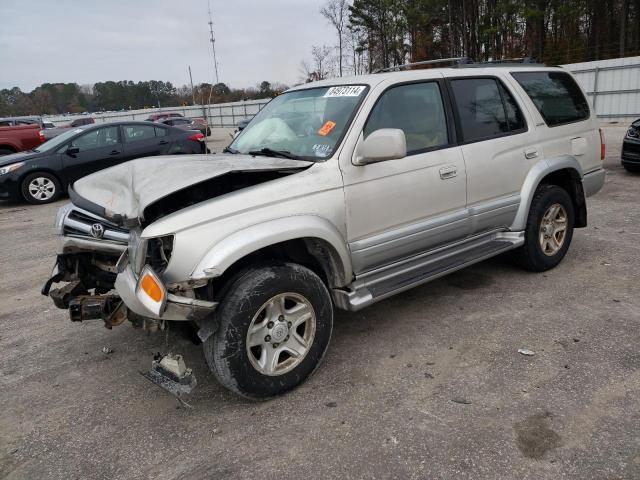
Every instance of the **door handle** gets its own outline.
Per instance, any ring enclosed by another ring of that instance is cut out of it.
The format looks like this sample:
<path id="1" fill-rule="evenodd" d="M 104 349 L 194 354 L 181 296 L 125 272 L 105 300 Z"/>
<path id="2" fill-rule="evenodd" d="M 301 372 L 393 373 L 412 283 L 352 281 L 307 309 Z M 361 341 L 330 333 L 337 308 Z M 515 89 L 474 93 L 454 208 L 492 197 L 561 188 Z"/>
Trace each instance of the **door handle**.
<path id="1" fill-rule="evenodd" d="M 532 148 L 530 149 L 526 149 L 524 152 L 525 157 L 526 159 L 530 159 L 537 158 L 538 156 L 538 152 L 536 149 Z"/>
<path id="2" fill-rule="evenodd" d="M 457 176 L 457 168 L 454 166 L 447 166 L 440 168 L 439 173 L 441 179 L 446 180 L 444 179 L 449 179 Z"/>
<path id="3" fill-rule="evenodd" d="M 159 145 L 165 145 L 169 143 L 168 141 L 163 140 L 159 142 Z"/>
<path id="4" fill-rule="evenodd" d="M 116 150 L 112 150 L 110 153 L 110 155 L 117 155 L 121 153 L 120 151 Z"/>

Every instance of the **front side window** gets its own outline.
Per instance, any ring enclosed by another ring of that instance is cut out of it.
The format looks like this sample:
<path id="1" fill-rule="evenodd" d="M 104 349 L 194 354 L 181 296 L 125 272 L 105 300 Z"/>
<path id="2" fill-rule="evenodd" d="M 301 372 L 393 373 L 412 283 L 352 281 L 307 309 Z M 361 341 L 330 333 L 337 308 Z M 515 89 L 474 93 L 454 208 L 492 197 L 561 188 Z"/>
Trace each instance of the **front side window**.
<path id="1" fill-rule="evenodd" d="M 72 140 L 70 145 L 74 147 L 78 147 L 81 152 L 115 145 L 119 143 L 118 136 L 118 126 L 111 126 L 113 127 L 108 127 L 92 130 Z"/>
<path id="2" fill-rule="evenodd" d="M 345 86 L 322 87 L 290 92 L 280 95 L 267 104 L 254 118 L 249 125 L 236 138 L 228 149 L 235 153 L 246 153 L 274 150 L 305 159 L 316 160 L 328 159 L 332 156 L 353 118 L 357 107 L 366 95 L 367 87 L 362 85 L 347 85 Z"/>
<path id="3" fill-rule="evenodd" d="M 448 138 L 447 124 L 443 102 L 439 86 L 436 82 L 421 83 L 401 85 L 389 89 L 382 95 L 372 111 L 363 132 L 365 138 L 375 130 L 386 128 L 400 129 L 404 131 L 407 144 L 407 154 L 410 155 L 447 145 L 449 143 Z"/>
<path id="4" fill-rule="evenodd" d="M 532 101 L 547 125 L 551 127 L 564 124 L 588 119 L 590 115 L 589 105 L 580 88 L 569 74 L 557 71 L 539 72 L 515 72 L 511 74 L 525 91 Z"/>
<path id="5" fill-rule="evenodd" d="M 147 140 L 155 138 L 155 131 L 154 126 L 150 125 L 123 125 L 124 136 L 124 140 L 126 143 L 138 141 Z"/>

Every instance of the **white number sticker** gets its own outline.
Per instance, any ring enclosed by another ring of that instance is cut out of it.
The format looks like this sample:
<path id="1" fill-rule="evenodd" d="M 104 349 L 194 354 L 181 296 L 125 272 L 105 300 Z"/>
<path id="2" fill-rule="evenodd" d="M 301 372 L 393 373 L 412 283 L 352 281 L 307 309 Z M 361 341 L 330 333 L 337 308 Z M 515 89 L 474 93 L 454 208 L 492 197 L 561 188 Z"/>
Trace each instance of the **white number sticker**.
<path id="1" fill-rule="evenodd" d="M 358 96 L 365 90 L 366 86 L 350 85 L 345 86 L 338 86 L 332 87 L 325 93 L 324 97 L 333 97 Z"/>

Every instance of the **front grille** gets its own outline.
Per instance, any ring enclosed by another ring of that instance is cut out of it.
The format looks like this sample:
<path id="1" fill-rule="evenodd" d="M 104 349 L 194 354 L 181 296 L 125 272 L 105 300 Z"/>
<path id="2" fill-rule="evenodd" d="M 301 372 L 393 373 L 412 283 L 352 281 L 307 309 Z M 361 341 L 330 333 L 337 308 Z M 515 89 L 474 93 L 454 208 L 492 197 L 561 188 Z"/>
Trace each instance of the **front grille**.
<path id="1" fill-rule="evenodd" d="M 104 219 L 85 211 L 74 208 L 65 218 L 63 224 L 65 235 L 69 235 L 76 236 L 96 241 L 108 241 L 126 245 L 130 236 L 128 231 L 109 222 Z"/>

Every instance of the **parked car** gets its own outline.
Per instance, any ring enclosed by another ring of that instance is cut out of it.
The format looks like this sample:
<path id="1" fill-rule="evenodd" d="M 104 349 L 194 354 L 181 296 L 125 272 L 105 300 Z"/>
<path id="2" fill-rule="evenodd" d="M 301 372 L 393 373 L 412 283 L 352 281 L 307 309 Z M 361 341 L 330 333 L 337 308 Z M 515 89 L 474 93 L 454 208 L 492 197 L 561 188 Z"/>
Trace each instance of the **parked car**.
<path id="1" fill-rule="evenodd" d="M 640 119 L 636 119 L 630 126 L 624 138 L 623 143 L 621 157 L 621 162 L 623 166 L 627 171 L 635 173 L 640 173 Z"/>
<path id="2" fill-rule="evenodd" d="M 30 123 L 26 124 L 19 124 L 11 126 L 0 126 L 0 156 L 4 156 L 23 151 L 33 149 L 45 141 L 43 133 L 39 124 L 35 123 Z"/>
<path id="3" fill-rule="evenodd" d="M 211 134 L 211 130 L 206 119 L 202 117 L 195 117 L 191 118 L 194 127 L 199 130 L 206 136 L 210 136 Z"/>
<path id="4" fill-rule="evenodd" d="M 166 126 L 154 125 L 144 122 L 116 122 L 111 124 L 85 125 L 66 132 L 26 152 L 7 155 L 0 158 L 0 198 L 16 200 L 23 199 L 34 204 L 50 203 L 60 197 L 67 189 L 68 185 L 86 175 L 136 158 L 161 155 L 205 153 L 204 135 Z M 176 161 L 175 157 L 169 157 L 172 161 Z M 40 129 L 36 126 L 36 132 Z"/>
<path id="5" fill-rule="evenodd" d="M 72 203 L 60 209 L 56 222 L 61 241 L 53 274 L 43 289 L 59 308 L 68 308 L 72 320 L 102 319 L 109 328 L 125 320 L 152 328 L 172 322 L 191 322 L 198 332 L 210 370 L 225 387 L 248 398 L 265 399 L 293 389 L 317 368 L 327 349 L 332 332 L 333 309 L 358 310 L 393 295 L 501 253 L 512 251 L 520 266 L 541 273 L 558 265 L 567 254 L 575 229 L 587 226 L 586 197 L 599 192 L 604 182 L 604 147 L 597 120 L 583 92 L 569 73 L 559 67 L 502 64 L 498 65 L 389 72 L 303 84 L 271 100 L 214 163 L 196 155 L 178 163 L 166 158 L 138 160 L 80 179 L 70 189 Z M 181 358 L 165 356 L 154 363 L 149 375 L 179 392 L 193 381 Z M 62 282 L 63 287 L 50 291 L 53 282 Z"/>
<path id="6" fill-rule="evenodd" d="M 42 126 L 42 127 L 44 130 L 56 128 L 55 124 L 49 121 L 43 121 Z"/>
<path id="7" fill-rule="evenodd" d="M 203 135 L 208 136 L 210 135 L 211 131 L 207 124 L 205 120 L 201 118 L 194 119 L 182 117 L 173 117 L 160 120 L 157 122 L 167 125 L 172 126 L 186 130 L 195 130 L 200 131 Z"/>
<path id="8" fill-rule="evenodd" d="M 8 117 L 0 118 L 0 127 L 39 124 L 42 128 L 43 123 L 42 118 L 38 116 L 20 116 L 18 117 Z"/>
<path id="9" fill-rule="evenodd" d="M 153 122 L 157 122 L 164 119 L 168 118 L 172 118 L 183 117 L 183 115 L 179 113 L 175 112 L 161 112 L 159 113 L 151 114 L 146 120 L 146 121 Z"/>
<path id="10" fill-rule="evenodd" d="M 244 130 L 251 120 L 250 118 L 244 118 L 237 123 L 237 128 L 239 132 L 243 130 Z"/>
<path id="11" fill-rule="evenodd" d="M 74 120 L 69 123 L 59 127 L 45 128 L 43 134 L 46 140 L 49 140 L 71 129 L 87 125 L 90 125 L 95 123 L 94 119 L 90 117 L 85 118 L 79 118 Z"/>

